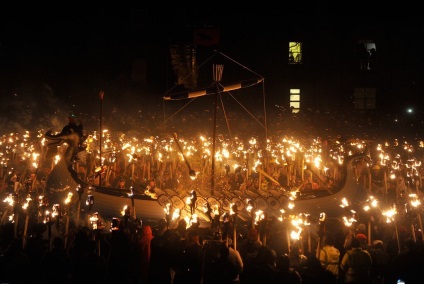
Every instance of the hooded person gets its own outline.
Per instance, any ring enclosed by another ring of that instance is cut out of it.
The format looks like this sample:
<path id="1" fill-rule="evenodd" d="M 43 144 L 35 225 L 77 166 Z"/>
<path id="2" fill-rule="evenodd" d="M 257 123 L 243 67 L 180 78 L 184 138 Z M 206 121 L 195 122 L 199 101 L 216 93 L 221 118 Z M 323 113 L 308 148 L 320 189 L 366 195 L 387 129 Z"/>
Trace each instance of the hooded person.
<path id="1" fill-rule="evenodd" d="M 202 275 L 202 246 L 200 243 L 200 239 L 199 230 L 191 228 L 187 230 L 187 237 L 184 243 L 182 243 L 177 253 L 177 262 L 175 266 L 174 284 L 197 283 L 201 283 Z"/>
<path id="2" fill-rule="evenodd" d="M 335 239 L 333 235 L 331 234 L 326 234 L 325 239 L 325 244 L 322 248 L 320 252 L 319 257 L 320 262 L 323 267 L 337 277 L 339 276 L 340 253 L 340 251 L 335 246 Z"/>
<path id="3" fill-rule="evenodd" d="M 237 247 L 237 249 L 239 252 L 243 262 L 245 266 L 247 266 L 251 264 L 256 256 L 259 250 L 262 246 L 262 242 L 259 239 L 259 233 L 257 229 L 255 228 L 250 228 L 246 237 L 242 240 L 240 242 Z"/>
<path id="4" fill-rule="evenodd" d="M 372 260 L 372 265 L 371 276 L 374 283 L 386 283 L 390 274 L 390 257 L 388 252 L 384 248 L 384 244 L 382 240 L 374 240 L 370 249 L 370 253 Z"/>
<path id="5" fill-rule="evenodd" d="M 147 225 L 143 225 L 141 229 L 141 233 L 139 238 L 137 241 L 137 247 L 140 259 L 140 265 L 139 269 L 141 283 L 147 283 L 150 262 L 151 250 L 151 241 L 153 238 L 153 234 L 151 226 Z"/>
<path id="6" fill-rule="evenodd" d="M 250 230 L 249 228 L 247 239 L 253 241 L 258 240 L 258 236 L 259 234 L 257 229 L 253 228 L 251 228 Z"/>
<path id="7" fill-rule="evenodd" d="M 302 251 L 299 243 L 297 242 L 296 242 L 291 245 L 289 253 L 290 265 L 293 268 L 299 271 L 301 269 L 305 266 L 308 259 L 308 258 Z"/>
<path id="8" fill-rule="evenodd" d="M 372 266 L 372 259 L 370 255 L 367 250 L 362 250 L 362 245 L 360 239 L 354 237 L 351 242 L 351 247 L 344 255 L 342 259 L 340 264 L 340 268 L 345 274 L 345 283 L 370 283 L 370 274 Z"/>

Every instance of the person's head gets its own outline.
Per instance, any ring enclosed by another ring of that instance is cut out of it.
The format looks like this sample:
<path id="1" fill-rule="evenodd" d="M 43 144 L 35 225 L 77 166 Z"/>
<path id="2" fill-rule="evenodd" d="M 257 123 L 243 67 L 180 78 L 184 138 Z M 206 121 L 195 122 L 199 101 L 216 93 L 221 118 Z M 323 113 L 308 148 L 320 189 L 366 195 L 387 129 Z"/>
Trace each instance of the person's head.
<path id="1" fill-rule="evenodd" d="M 355 236 L 355 237 L 360 241 L 362 245 L 366 245 L 367 243 L 367 236 L 364 234 L 360 233 Z"/>
<path id="2" fill-rule="evenodd" d="M 352 238 L 351 245 L 352 248 L 361 248 L 362 245 L 360 240 L 359 239 L 355 237 L 356 238 Z"/>
<path id="3" fill-rule="evenodd" d="M 306 267 L 313 269 L 321 269 L 322 267 L 319 259 L 317 258 L 315 253 L 311 252 L 307 252 L 306 255 L 306 264 L 305 262 Z"/>
<path id="4" fill-rule="evenodd" d="M 276 254 L 274 250 L 273 250 L 267 246 L 262 246 L 258 251 L 256 257 L 257 264 L 258 263 L 265 264 L 273 266 L 275 265 L 276 258 Z"/>
<path id="5" fill-rule="evenodd" d="M 290 248 L 290 253 L 288 254 L 292 255 L 296 255 L 300 254 L 300 248 L 298 244 L 297 243 L 293 243 L 295 244 L 292 244 Z"/>
<path id="6" fill-rule="evenodd" d="M 254 241 L 258 240 L 258 230 L 255 228 L 250 228 L 252 229 L 249 229 L 247 238 L 249 239 L 247 240 Z"/>
<path id="7" fill-rule="evenodd" d="M 199 240 L 199 231 L 196 229 L 190 229 L 187 234 L 188 238 L 189 239 L 187 239 L 189 243 L 194 243 L 198 244 L 200 243 Z"/>
<path id="8" fill-rule="evenodd" d="M 158 223 L 158 230 L 163 232 L 164 231 L 166 230 L 168 226 L 167 222 L 163 217 Z"/>
<path id="9" fill-rule="evenodd" d="M 53 240 L 52 244 L 52 248 L 56 249 L 60 249 L 64 248 L 64 242 L 63 238 L 59 237 L 55 237 Z"/>
<path id="10" fill-rule="evenodd" d="M 141 229 L 141 236 L 144 237 L 151 237 L 153 234 L 152 229 L 150 225 L 143 225 Z"/>
<path id="11" fill-rule="evenodd" d="M 381 249 L 385 248 L 383 246 L 383 241 L 379 240 L 374 240 L 373 243 L 373 248 L 376 249 Z"/>
<path id="12" fill-rule="evenodd" d="M 358 225 L 356 229 L 356 233 L 359 234 L 363 234 L 365 235 L 367 231 L 367 228 L 365 224 L 362 223 L 358 224 Z"/>
<path id="13" fill-rule="evenodd" d="M 284 271 L 289 269 L 290 267 L 290 259 L 288 255 L 286 254 L 281 254 L 283 255 L 279 255 L 276 260 L 276 266 L 278 270 L 284 270 Z"/>
<path id="14" fill-rule="evenodd" d="M 327 233 L 325 237 L 325 244 L 329 246 L 334 246 L 335 244 L 335 238 L 333 234 L 329 233 Z"/>
<path id="15" fill-rule="evenodd" d="M 185 237 L 185 236 L 187 229 L 187 223 L 184 219 L 180 219 L 177 226 L 177 230 L 179 234 L 181 237 Z"/>
<path id="16" fill-rule="evenodd" d="M 221 241 L 222 239 L 222 235 L 220 231 L 215 231 L 213 234 L 213 235 L 212 239 L 217 241 Z"/>
<path id="17" fill-rule="evenodd" d="M 416 242 L 411 238 L 409 238 L 405 240 L 404 244 L 405 248 L 411 251 L 413 250 L 416 244 Z"/>

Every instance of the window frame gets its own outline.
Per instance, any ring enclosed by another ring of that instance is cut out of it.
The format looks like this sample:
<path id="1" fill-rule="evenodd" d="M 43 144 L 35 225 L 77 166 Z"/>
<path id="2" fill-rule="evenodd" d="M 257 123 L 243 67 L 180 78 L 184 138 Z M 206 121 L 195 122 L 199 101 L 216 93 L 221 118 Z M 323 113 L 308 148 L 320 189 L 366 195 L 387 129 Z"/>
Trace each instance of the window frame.
<path id="1" fill-rule="evenodd" d="M 288 63 L 291 64 L 302 64 L 302 46 L 303 48 L 302 42 L 294 41 L 290 41 L 288 47 Z"/>
<path id="2" fill-rule="evenodd" d="M 371 54 L 371 50 L 374 49 L 376 53 L 377 51 L 376 44 L 374 40 L 359 40 L 357 43 L 356 55 L 357 57 L 357 65 L 359 68 L 359 70 L 373 70 L 370 68 Z M 361 54 L 362 49 L 358 48 L 363 45 L 363 47 L 365 47 L 366 54 L 363 54 Z M 374 64 L 374 70 L 375 68 L 375 61 Z M 376 54 L 377 53 L 373 54 L 376 55 Z M 366 55 L 366 59 L 365 56 L 365 55 Z"/>
<path id="3" fill-rule="evenodd" d="M 376 88 L 364 87 L 356 87 L 354 93 L 354 99 L 355 101 L 354 106 L 355 110 L 375 110 L 376 108 Z"/>
<path id="4" fill-rule="evenodd" d="M 301 97 L 301 93 L 300 89 L 296 88 L 291 88 L 289 91 L 290 95 L 289 96 L 289 104 L 291 112 L 292 113 L 297 113 L 300 111 L 301 103 L 300 105 Z"/>

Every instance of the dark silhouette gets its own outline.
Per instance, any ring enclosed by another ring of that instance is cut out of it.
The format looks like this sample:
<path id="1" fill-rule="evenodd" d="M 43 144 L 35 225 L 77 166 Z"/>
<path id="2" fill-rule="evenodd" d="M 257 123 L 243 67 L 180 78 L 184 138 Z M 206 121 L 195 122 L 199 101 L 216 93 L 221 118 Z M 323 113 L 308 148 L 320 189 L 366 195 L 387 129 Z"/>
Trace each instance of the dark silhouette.
<path id="1" fill-rule="evenodd" d="M 370 52 L 369 61 L 369 69 L 374 70 L 376 69 L 377 65 L 377 52 L 375 48 L 371 48 Z"/>
<path id="2" fill-rule="evenodd" d="M 230 250 L 233 250 L 227 246 L 226 242 L 224 242 L 219 238 L 206 242 L 203 248 L 203 284 L 225 283 L 229 284 L 234 282 L 237 278 L 242 269 L 242 265 L 236 265 L 238 264 L 230 259 Z"/>
<path id="3" fill-rule="evenodd" d="M 23 250 L 22 243 L 22 239 L 15 238 L 6 249 L 0 257 L 0 283 L 32 283 L 30 275 L 28 273 L 30 270 L 30 259 L 27 254 Z"/>
<path id="4" fill-rule="evenodd" d="M 290 260 L 287 254 L 283 254 L 283 255 L 278 256 L 276 260 L 277 276 L 279 283 L 296 284 L 300 284 L 302 283 L 302 279 L 298 271 L 290 267 Z"/>
<path id="5" fill-rule="evenodd" d="M 372 259 L 371 278 L 374 284 L 384 284 L 389 274 L 389 269 L 390 260 L 389 255 L 384 249 L 383 242 L 380 240 L 375 240 L 371 249 L 370 250 L 370 254 Z"/>
<path id="6" fill-rule="evenodd" d="M 151 253 L 150 257 L 149 268 L 148 283 L 154 283 L 171 284 L 171 276 L 170 272 L 171 264 L 170 252 L 168 250 L 167 244 L 169 241 L 171 231 L 167 230 L 167 226 L 166 221 L 162 219 L 154 232 L 154 236 L 150 243 L 150 247 Z"/>
<path id="7" fill-rule="evenodd" d="M 423 256 L 417 251 L 415 241 L 411 239 L 407 239 L 405 242 L 405 249 L 400 252 L 394 259 L 392 265 L 392 270 L 394 274 L 393 280 L 402 279 L 406 283 L 422 283 L 422 280 L 418 279 L 417 274 L 422 271 Z"/>
<path id="8" fill-rule="evenodd" d="M 190 212 L 192 216 L 195 212 L 196 203 L 197 199 L 197 194 L 195 190 L 194 189 L 191 193 L 190 202 Z"/>
<path id="9" fill-rule="evenodd" d="M 362 249 L 361 241 L 356 238 L 352 238 L 351 245 L 351 249 L 346 252 L 343 257 L 341 261 L 340 266 L 341 271 L 345 274 L 345 283 L 370 283 L 370 272 L 372 264 L 372 260 L 370 255 L 367 250 Z"/>
<path id="10" fill-rule="evenodd" d="M 320 261 L 316 257 L 314 253 L 310 253 L 307 255 L 307 259 L 304 265 L 300 268 L 299 272 L 302 279 L 302 283 L 309 284 L 311 283 L 316 284 L 324 283 L 329 284 L 337 284 L 337 277 L 331 272 L 322 267 Z"/>
<path id="11" fill-rule="evenodd" d="M 359 64 L 360 70 L 368 70 L 369 57 L 370 55 L 365 45 L 366 44 L 360 43 L 362 44 L 358 44 L 357 49 L 357 57 L 359 61 Z"/>
<path id="12" fill-rule="evenodd" d="M 199 234 L 198 230 L 193 229 L 188 231 L 187 236 L 187 240 L 180 242 L 179 250 L 177 256 L 177 264 L 175 268 L 174 284 L 200 284 L 202 276 L 202 247 L 199 241 Z"/>
<path id="13" fill-rule="evenodd" d="M 244 284 L 245 283 L 270 283 L 268 284 L 278 283 L 277 270 L 275 265 L 276 255 L 274 251 L 270 247 L 262 246 L 259 250 L 253 262 L 245 266 L 243 273 L 241 273 L 240 278 L 240 283 Z"/>
<path id="14" fill-rule="evenodd" d="M 64 243 L 64 239 L 60 237 L 54 237 L 52 244 L 52 249 L 44 254 L 41 260 L 41 267 L 45 267 L 49 269 L 41 269 L 42 273 L 43 283 L 70 283 L 71 277 L 71 260 L 68 254 L 65 249 Z"/>

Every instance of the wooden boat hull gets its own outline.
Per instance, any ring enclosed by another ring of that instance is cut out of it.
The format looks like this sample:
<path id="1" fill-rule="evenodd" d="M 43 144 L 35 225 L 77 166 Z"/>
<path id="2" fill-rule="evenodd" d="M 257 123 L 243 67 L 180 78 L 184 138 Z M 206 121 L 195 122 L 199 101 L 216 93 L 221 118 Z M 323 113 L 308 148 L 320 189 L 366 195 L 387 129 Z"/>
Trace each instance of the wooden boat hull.
<path id="1" fill-rule="evenodd" d="M 203 205 L 207 202 L 218 204 L 221 213 L 228 212 L 230 208 L 231 204 L 238 204 L 239 210 L 238 215 L 242 220 L 246 221 L 251 218 L 251 213 L 246 211 L 246 204 L 247 200 L 253 200 L 256 208 L 253 210 L 261 210 L 269 215 L 280 216 L 280 209 L 288 210 L 287 204 L 290 202 L 294 204 L 293 212 L 300 213 L 305 213 L 316 216 L 323 212 L 329 217 L 341 217 L 344 213 L 345 209 L 340 206 L 343 198 L 355 202 L 366 200 L 367 195 L 362 185 L 355 176 L 352 166 L 355 159 L 367 159 L 367 155 L 361 155 L 351 158 L 347 161 L 346 178 L 344 186 L 338 191 L 327 196 L 315 197 L 312 195 L 307 198 L 299 197 L 295 200 L 289 200 L 288 195 L 283 193 L 279 195 L 270 193 L 266 195 L 257 194 L 254 196 L 248 193 L 241 195 L 234 194 L 226 197 L 205 196 L 198 192 L 198 201 L 196 204 L 196 212 L 202 221 L 210 222 L 203 210 Z M 125 206 L 132 208 L 134 201 L 135 213 L 138 218 L 151 221 L 157 221 L 165 217 L 164 207 L 169 201 L 174 207 L 183 211 L 183 215 L 189 215 L 189 205 L 184 203 L 184 198 L 171 190 L 166 190 L 156 198 L 143 194 L 135 195 L 131 199 L 129 190 L 122 191 L 116 188 L 98 187 L 89 187 L 81 196 L 82 203 L 81 208 L 83 211 L 98 212 L 103 218 L 110 219 L 114 217 L 122 218 L 121 212 Z M 78 183 L 72 179 L 64 163 L 56 166 L 54 179 L 61 184 L 67 184 L 71 186 L 78 187 Z M 89 211 L 85 203 L 89 195 L 94 196 L 94 203 Z M 60 193 L 55 199 L 64 199 L 65 193 Z"/>
<path id="2" fill-rule="evenodd" d="M 189 210 L 182 197 L 175 194 L 172 196 L 165 191 L 160 195 L 153 197 L 143 194 L 129 196 L 130 191 L 123 191 L 119 189 L 94 186 L 80 180 L 73 166 L 79 152 L 84 150 L 83 143 L 86 138 L 82 133 L 82 126 L 71 122 L 58 134 L 54 134 L 50 131 L 44 136 L 51 141 L 51 145 L 55 147 L 66 142 L 68 146 L 61 161 L 54 169 L 54 176 L 49 176 L 48 185 L 55 179 L 57 184 L 65 184 L 85 188 L 82 201 L 90 195 L 94 196 L 94 203 L 90 210 L 99 212 L 103 216 L 108 218 L 119 217 L 125 205 L 132 208 L 133 201 L 137 217 L 144 219 L 160 219 L 165 217 L 164 207 L 168 203 L 172 203 L 173 207 L 180 209 L 184 213 Z M 316 215 L 324 213 L 328 216 L 341 217 L 344 209 L 340 206 L 344 197 L 350 201 L 358 202 L 366 198 L 365 190 L 359 183 L 353 169 L 354 162 L 358 159 L 369 160 L 368 156 L 364 154 L 359 154 L 346 157 L 345 161 L 346 169 L 346 177 L 343 187 L 338 191 L 327 196 L 320 196 L 309 198 L 298 198 L 294 200 L 289 199 L 290 195 L 282 190 L 280 196 L 274 196 L 270 192 L 264 193 L 259 191 L 254 199 L 255 209 L 277 216 L 281 216 L 280 209 L 286 210 L 289 202 L 294 204 L 293 213 Z M 203 206 L 205 202 L 214 203 L 218 206 L 222 214 L 229 211 L 232 204 L 237 204 L 238 214 L 241 219 L 246 220 L 250 218 L 251 213 L 246 211 L 246 201 L 253 198 L 247 195 L 241 196 L 234 193 L 219 199 L 214 196 L 207 196 L 198 192 L 198 201 L 196 205 L 198 215 L 204 219 L 209 219 L 203 212 Z"/>

